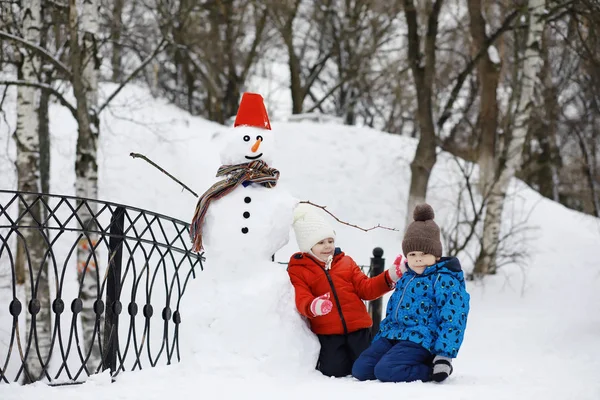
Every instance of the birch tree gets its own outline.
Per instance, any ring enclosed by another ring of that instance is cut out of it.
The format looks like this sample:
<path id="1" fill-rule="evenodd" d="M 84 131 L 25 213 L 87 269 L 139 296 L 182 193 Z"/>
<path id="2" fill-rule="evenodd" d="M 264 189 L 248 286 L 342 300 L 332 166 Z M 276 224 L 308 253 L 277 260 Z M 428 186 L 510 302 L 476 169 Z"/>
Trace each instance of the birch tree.
<path id="1" fill-rule="evenodd" d="M 33 58 L 29 65 L 24 62 L 18 79 L 1 79 L 0 85 L 17 86 L 19 93 L 19 102 L 27 108 L 20 108 L 19 127 L 17 140 L 20 153 L 16 167 L 31 174 L 21 180 L 25 186 L 19 186 L 20 190 L 40 192 L 39 153 L 40 145 L 38 135 L 39 114 L 28 110 L 37 110 L 39 105 L 39 89 L 49 93 L 71 112 L 78 126 L 75 169 L 76 173 L 76 195 L 88 199 L 98 199 L 97 142 L 100 128 L 99 115 L 114 100 L 124 87 L 140 73 L 164 48 L 164 40 L 140 63 L 100 105 L 98 99 L 98 79 L 100 63 L 97 45 L 98 19 L 98 0 L 69 0 L 67 9 L 68 21 L 67 33 L 68 39 L 68 60 L 61 62 L 63 47 L 53 53 L 39 45 L 39 35 L 41 23 L 40 11 L 32 12 L 41 6 L 41 0 L 36 0 L 28 3 L 23 15 L 31 19 L 23 21 L 24 38 L 0 29 L 0 38 L 14 43 L 22 54 Z M 93 374 L 100 366 L 100 348 L 95 342 L 99 341 L 100 316 L 95 314 L 94 305 L 99 293 L 99 280 L 95 257 L 96 235 L 92 233 L 95 227 L 94 216 L 97 212 L 95 203 L 90 202 L 78 209 L 78 217 L 84 230 L 77 247 L 77 265 L 83 309 L 81 313 L 84 347 L 84 357 L 88 358 L 87 371 Z M 39 73 L 40 57 L 54 68 L 56 73 L 70 81 L 75 99 L 74 105 L 50 82 L 44 82 Z M 47 292 L 47 272 L 41 271 L 35 282 L 34 293 Z M 41 308 L 36 317 L 42 322 L 47 305 L 42 298 L 38 298 Z M 40 211 L 35 207 L 29 207 L 36 221 L 40 221 Z M 35 268 L 34 255 L 30 249 L 29 259 Z M 26 282 L 22 267 L 19 282 Z M 21 248 L 20 254 L 21 260 L 25 260 L 27 256 Z M 54 43 L 60 42 L 56 29 Z M 38 169 L 25 168 L 26 162 Z M 42 332 L 38 326 L 38 338 Z"/>
<path id="2" fill-rule="evenodd" d="M 125 4 L 125 0 L 114 0 L 112 11 L 112 19 L 110 25 L 110 33 L 112 44 L 111 60 L 112 70 L 112 78 L 113 82 L 119 82 L 121 78 L 122 73 L 121 69 L 122 67 L 123 49 L 121 41 L 123 29 L 123 9 Z"/>
<path id="3" fill-rule="evenodd" d="M 514 177 L 517 170 L 521 165 L 524 145 L 527 135 L 529 121 L 533 106 L 534 92 L 537 81 L 537 76 L 542 63 L 542 59 L 540 51 L 542 44 L 542 36 L 544 28 L 544 21 L 543 17 L 545 0 L 528 0 L 529 28 L 527 36 L 527 43 L 522 63 L 520 81 L 522 85 L 515 112 L 515 120 L 511 138 L 506 147 L 505 164 L 500 163 L 496 174 L 498 178 L 492 187 L 486 208 L 481 249 L 475 265 L 474 275 L 479 276 L 496 273 L 496 256 L 499 242 L 501 227 L 501 220 L 506 194 L 510 180 Z"/>
<path id="4" fill-rule="evenodd" d="M 100 64 L 98 57 L 97 40 L 99 10 L 97 0 L 69 0 L 69 37 L 70 61 L 72 73 L 73 92 L 76 100 L 76 111 L 78 123 L 78 133 L 75 168 L 76 174 L 75 189 L 79 198 L 98 199 L 97 141 L 99 133 L 99 120 L 97 112 L 98 102 L 98 76 Z M 99 338 L 100 318 L 94 311 L 94 301 L 96 300 L 99 281 L 98 271 L 94 255 L 98 236 L 89 232 L 96 229 L 94 217 L 97 212 L 97 204 L 89 201 L 86 206 L 79 208 L 79 217 L 85 230 L 89 230 L 79 241 L 77 247 L 77 268 L 80 287 L 80 297 L 83 303 L 83 308 L 81 313 L 82 333 L 86 349 L 89 356 L 87 364 L 88 372 L 93 374 L 98 367 L 101 356 L 99 349 L 94 343 Z"/>
<path id="5" fill-rule="evenodd" d="M 524 150 L 522 170 L 518 175 L 520 179 L 524 179 L 527 183 L 542 195 L 557 202 L 561 201 L 559 191 L 562 184 L 562 179 L 560 171 L 563 166 L 561 154 L 560 138 L 561 110 L 559 99 L 563 88 L 576 80 L 569 75 L 555 74 L 553 68 L 563 64 L 564 50 L 560 57 L 551 56 L 551 52 L 555 52 L 558 46 L 553 43 L 555 40 L 550 29 L 546 29 L 541 50 L 542 66 L 539 75 L 539 79 L 542 86 L 537 95 L 541 107 L 536 107 L 530 118 L 529 129 L 530 141 L 527 142 Z"/>
<path id="6" fill-rule="evenodd" d="M 24 284 L 29 313 L 26 313 L 27 337 L 33 337 L 32 345 L 26 351 L 27 372 L 23 375 L 26 382 L 38 381 L 44 374 L 43 366 L 47 364 L 50 356 L 51 328 L 50 298 L 48 276 L 48 265 L 45 256 L 46 247 L 40 224 L 41 218 L 41 204 L 34 194 L 23 194 L 23 202 L 19 202 L 19 214 L 23 216 L 19 224 L 25 227 L 32 227 L 21 230 L 23 236 L 17 245 L 17 271 L 19 271 L 18 282 Z M 37 193 L 41 192 L 40 164 L 40 143 L 38 134 L 39 124 L 38 116 L 40 101 L 40 90 L 34 87 L 18 86 L 17 91 L 17 127 L 15 137 L 17 148 L 17 178 L 19 191 Z M 22 4 L 21 14 L 23 35 L 26 40 L 32 43 L 39 43 L 42 25 L 41 0 L 31 0 Z M 40 70 L 41 62 L 36 52 L 21 49 L 20 77 L 25 80 L 36 81 Z"/>

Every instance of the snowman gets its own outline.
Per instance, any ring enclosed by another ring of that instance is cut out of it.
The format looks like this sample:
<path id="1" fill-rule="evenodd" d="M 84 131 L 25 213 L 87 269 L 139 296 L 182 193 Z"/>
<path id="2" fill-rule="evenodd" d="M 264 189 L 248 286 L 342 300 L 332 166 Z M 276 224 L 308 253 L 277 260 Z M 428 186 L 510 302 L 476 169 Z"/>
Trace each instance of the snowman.
<path id="1" fill-rule="evenodd" d="M 200 198 L 192 224 L 192 236 L 194 240 L 194 250 L 199 251 L 206 247 L 206 257 L 240 254 L 246 259 L 267 260 L 271 259 L 275 252 L 287 244 L 295 206 L 299 201 L 277 185 L 280 171 L 272 167 L 275 139 L 261 95 L 254 93 L 244 93 L 239 108 L 233 128 L 226 132 L 226 144 L 220 152 L 221 166 L 216 175 L 223 179 L 214 185 Z"/>
<path id="2" fill-rule="evenodd" d="M 227 142 L 220 154 L 222 164 L 216 175 L 221 179 L 205 192 L 198 202 L 191 230 L 195 251 L 205 249 L 206 259 L 203 270 L 194 284 L 196 300 L 193 311 L 196 327 L 190 330 L 196 339 L 188 350 L 197 355 L 197 370 L 208 374 L 220 370 L 243 376 L 249 370 L 262 371 L 270 375 L 292 376 L 299 373 L 314 374 L 319 351 L 318 340 L 295 308 L 294 293 L 285 266 L 272 262 L 272 256 L 288 242 L 294 210 L 299 201 L 278 186 L 279 171 L 271 166 L 274 147 L 274 137 L 262 98 L 259 94 L 244 93 L 234 125 L 227 133 Z"/>

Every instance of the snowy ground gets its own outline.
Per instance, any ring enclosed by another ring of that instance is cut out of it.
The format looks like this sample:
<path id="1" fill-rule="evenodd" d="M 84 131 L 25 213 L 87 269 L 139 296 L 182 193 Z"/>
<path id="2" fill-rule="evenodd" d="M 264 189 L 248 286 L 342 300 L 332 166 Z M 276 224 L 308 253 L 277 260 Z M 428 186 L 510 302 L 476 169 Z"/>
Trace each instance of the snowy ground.
<path id="1" fill-rule="evenodd" d="M 254 368 L 258 362 L 236 345 L 237 353 L 224 350 L 220 356 L 225 368 L 211 368 L 215 361 L 202 356 L 210 329 L 190 317 L 181 325 L 183 360 L 180 364 L 121 374 L 113 384 L 106 373 L 92 378 L 83 385 L 53 388 L 40 383 L 24 387 L 0 384 L 0 399 L 163 399 L 168 397 L 261 398 L 305 399 L 312 396 L 352 399 L 406 397 L 412 399 L 430 399 L 440 395 L 445 399 L 600 399 L 600 263 L 595 250 L 600 239 L 600 222 L 545 199 L 518 182 L 513 186 L 514 203 L 507 211 L 506 221 L 529 215 L 529 241 L 525 241 L 530 258 L 527 266 L 506 265 L 497 276 L 486 279 L 485 285 L 469 283 L 472 309 L 463 346 L 455 364 L 455 372 L 445 384 L 389 384 L 325 378 L 305 365 L 299 367 L 280 361 L 279 368 Z M 278 152 L 273 166 L 281 170 L 280 184 L 298 198 L 325 205 L 341 219 L 365 227 L 381 224 L 402 230 L 410 173 L 409 166 L 416 142 L 364 128 L 306 123 L 272 123 L 278 137 Z M 189 221 L 197 200 L 164 175 L 142 161 L 129 158 L 130 151 L 145 154 L 201 194 L 213 181 L 219 159 L 215 150 L 220 143 L 220 126 L 189 116 L 164 102 L 151 100 L 146 91 L 130 87 L 104 117 L 100 145 L 100 198 L 163 213 Z M 67 112 L 55 105 L 52 110 L 53 151 L 51 192 L 59 194 L 73 194 L 75 126 Z M 367 233 L 337 224 L 338 244 L 361 264 L 367 264 L 373 247 L 382 246 L 389 261 L 400 251 L 400 233 L 378 229 Z M 449 218 L 457 192 L 455 163 L 444 155 L 434 169 L 429 200 L 436 209 L 441 225 Z M 6 133 L 14 130 L 14 117 L 7 108 L 9 127 L 0 121 L 0 188 L 14 188 L 14 145 Z M 184 295 L 184 314 L 198 316 L 193 307 L 207 301 L 200 289 L 201 272 Z M 243 342 L 247 337 L 256 337 L 267 321 L 258 319 L 255 324 L 223 330 L 226 340 Z M 293 235 L 289 244 L 276 254 L 277 261 L 286 261 L 296 247 Z M 296 346 L 286 335 L 270 335 L 279 345 Z M 466 269 L 473 267 L 466 256 L 462 259 Z M 257 296 L 255 301 L 272 301 Z"/>

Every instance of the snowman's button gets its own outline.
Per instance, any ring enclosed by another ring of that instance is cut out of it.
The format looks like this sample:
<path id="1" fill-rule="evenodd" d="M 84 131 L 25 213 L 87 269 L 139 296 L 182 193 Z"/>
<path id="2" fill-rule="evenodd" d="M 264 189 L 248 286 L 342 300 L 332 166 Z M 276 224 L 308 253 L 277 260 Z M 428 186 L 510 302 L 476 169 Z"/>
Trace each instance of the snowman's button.
<path id="1" fill-rule="evenodd" d="M 241 230 L 243 234 L 247 234 L 248 232 L 249 231 L 247 227 L 243 227 Z"/>
<path id="2" fill-rule="evenodd" d="M 251 202 L 251 198 L 249 197 L 245 197 L 244 200 L 245 203 L 249 203 Z"/>
<path id="3" fill-rule="evenodd" d="M 247 211 L 243 213 L 243 217 L 245 218 L 249 218 L 250 217 L 250 213 Z"/>

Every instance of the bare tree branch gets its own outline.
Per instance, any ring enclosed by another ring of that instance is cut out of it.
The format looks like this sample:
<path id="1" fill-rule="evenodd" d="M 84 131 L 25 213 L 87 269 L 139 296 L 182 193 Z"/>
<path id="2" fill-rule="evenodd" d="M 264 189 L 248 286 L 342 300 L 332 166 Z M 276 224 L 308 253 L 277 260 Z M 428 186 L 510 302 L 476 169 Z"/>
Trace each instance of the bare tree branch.
<path id="1" fill-rule="evenodd" d="M 99 115 L 120 92 L 126 85 L 156 57 L 164 48 L 167 41 L 163 38 L 155 50 L 134 70 L 119 86 L 106 100 L 99 108 L 96 114 Z"/>
<path id="2" fill-rule="evenodd" d="M 67 3 L 63 3 L 59 1 L 55 0 L 45 0 L 46 2 L 47 3 L 55 7 L 63 10 L 67 10 L 68 9 L 68 5 Z"/>
<path id="3" fill-rule="evenodd" d="M 161 167 L 142 154 L 138 153 L 131 152 L 130 155 L 133 158 L 140 158 L 144 160 L 165 174 L 179 184 L 185 189 L 187 190 L 196 197 L 198 197 L 198 194 L 196 193 L 178 179 L 176 178 Z"/>
<path id="4" fill-rule="evenodd" d="M 484 45 L 479 50 L 475 56 L 459 74 L 456 79 L 456 83 L 447 102 L 443 109 L 443 111 L 437 122 L 437 126 L 440 130 L 450 117 L 452 115 L 451 110 L 466 79 L 472 72 L 477 65 L 480 59 L 486 54 L 488 50 L 501 35 L 512 28 L 511 23 L 522 11 L 518 9 L 514 9 L 505 19 L 500 27 L 494 33 L 489 36 Z"/>
<path id="5" fill-rule="evenodd" d="M 345 225 L 359 229 L 366 232 L 372 230 L 379 228 L 394 231 L 399 231 L 396 229 L 382 226 L 379 224 L 376 226 L 369 228 L 363 228 L 359 226 L 343 221 L 336 217 L 336 216 L 326 209 L 327 206 L 323 206 L 313 203 L 309 201 L 301 201 L 298 203 L 301 203 L 308 204 L 321 209 L 323 210 L 331 216 L 337 221 Z"/>
<path id="6" fill-rule="evenodd" d="M 43 48 L 20 37 L 9 33 L 8 32 L 0 31 L 0 38 L 11 40 L 19 43 L 30 49 L 35 51 L 39 53 L 62 72 L 66 74 L 69 79 L 72 77 L 72 73 L 70 69 L 64 64 Z"/>
<path id="7" fill-rule="evenodd" d="M 255 36 L 253 41 L 244 66 L 240 75 L 240 81 L 245 82 L 255 59 L 257 57 L 258 49 L 260 42 L 261 42 L 263 33 L 266 26 L 268 15 L 268 11 L 264 10 L 257 24 L 256 29 Z"/>
<path id="8" fill-rule="evenodd" d="M 317 109 L 320 109 L 322 104 L 340 88 L 343 84 L 348 83 L 354 81 L 356 81 L 356 79 L 346 79 L 342 77 L 340 77 L 340 79 L 337 84 L 330 88 L 328 92 L 321 96 L 321 97 L 318 101 L 315 97 L 315 104 L 307 111 L 305 112 L 309 113 L 313 112 Z M 312 92 L 308 93 L 312 95 Z"/>
<path id="9" fill-rule="evenodd" d="M 49 92 L 57 98 L 61 104 L 67 108 L 71 113 L 77 121 L 77 116 L 75 107 L 69 103 L 63 95 L 50 85 L 48 84 L 36 82 L 31 82 L 19 80 L 0 80 L 0 85 L 4 85 L 9 86 L 11 85 L 16 86 L 26 86 L 35 87 Z"/>

